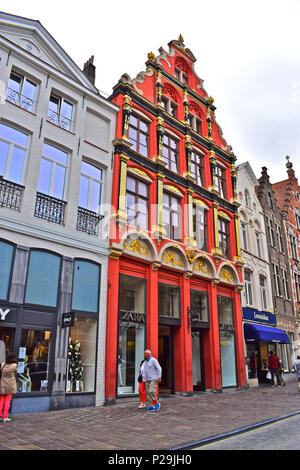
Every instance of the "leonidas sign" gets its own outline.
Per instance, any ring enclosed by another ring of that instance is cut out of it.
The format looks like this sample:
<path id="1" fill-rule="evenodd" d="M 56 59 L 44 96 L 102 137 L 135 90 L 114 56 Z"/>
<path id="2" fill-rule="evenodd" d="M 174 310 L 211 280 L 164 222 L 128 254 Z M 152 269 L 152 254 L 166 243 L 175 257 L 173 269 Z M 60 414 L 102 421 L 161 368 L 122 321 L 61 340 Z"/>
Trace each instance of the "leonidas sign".
<path id="1" fill-rule="evenodd" d="M 1 308 L 0 309 L 0 320 L 6 321 L 5 320 L 5 319 L 7 315 L 10 311 L 12 309 L 8 309 L 4 310 Z"/>

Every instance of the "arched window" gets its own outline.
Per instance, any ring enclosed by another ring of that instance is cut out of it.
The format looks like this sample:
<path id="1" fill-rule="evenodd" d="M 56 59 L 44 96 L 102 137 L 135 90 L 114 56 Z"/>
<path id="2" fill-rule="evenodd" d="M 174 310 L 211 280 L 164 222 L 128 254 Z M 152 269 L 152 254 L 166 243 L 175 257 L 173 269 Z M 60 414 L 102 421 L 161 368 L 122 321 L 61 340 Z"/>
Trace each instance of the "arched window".
<path id="1" fill-rule="evenodd" d="M 26 287 L 25 300 L 26 303 L 56 307 L 57 303 L 58 290 L 60 270 L 60 264 L 61 260 L 60 256 L 54 254 L 49 252 L 36 250 L 32 250 L 30 254 L 30 258 L 28 272 Z"/>

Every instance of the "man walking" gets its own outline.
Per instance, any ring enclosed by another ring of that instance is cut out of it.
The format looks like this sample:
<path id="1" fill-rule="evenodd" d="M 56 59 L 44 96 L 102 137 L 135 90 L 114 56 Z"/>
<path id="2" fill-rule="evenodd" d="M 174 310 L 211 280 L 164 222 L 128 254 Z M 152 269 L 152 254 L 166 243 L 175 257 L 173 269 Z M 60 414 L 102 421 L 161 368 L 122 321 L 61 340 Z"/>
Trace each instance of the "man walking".
<path id="1" fill-rule="evenodd" d="M 280 382 L 281 383 L 279 371 L 280 367 L 280 362 L 278 356 L 271 351 L 268 359 L 268 363 L 269 369 L 271 373 L 271 377 L 272 387 L 274 387 L 274 375 L 276 375 L 277 386 L 280 386 Z"/>
<path id="2" fill-rule="evenodd" d="M 145 360 L 142 366 L 142 369 L 145 380 L 146 394 L 149 405 L 146 409 L 148 411 L 158 411 L 160 408 L 160 404 L 158 401 L 157 393 L 158 383 L 161 382 L 161 375 L 162 371 L 161 367 L 156 359 L 151 355 L 151 351 L 149 349 L 145 349 L 144 356 Z"/>

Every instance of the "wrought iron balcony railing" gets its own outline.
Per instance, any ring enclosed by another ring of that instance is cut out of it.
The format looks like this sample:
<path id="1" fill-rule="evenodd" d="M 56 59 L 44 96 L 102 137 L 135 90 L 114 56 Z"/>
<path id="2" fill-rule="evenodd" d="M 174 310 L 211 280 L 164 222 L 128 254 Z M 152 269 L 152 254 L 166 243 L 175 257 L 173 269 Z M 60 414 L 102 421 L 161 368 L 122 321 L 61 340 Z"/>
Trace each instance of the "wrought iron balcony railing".
<path id="1" fill-rule="evenodd" d="M 67 203 L 64 201 L 42 193 L 37 193 L 36 200 L 34 215 L 35 217 L 50 221 L 51 222 L 62 225 L 64 224 L 64 219 L 65 207 Z"/>
<path id="2" fill-rule="evenodd" d="M 66 130 L 71 131 L 72 124 L 72 120 L 62 115 L 55 112 L 50 109 L 48 109 L 47 120 L 53 124 L 62 128 Z"/>
<path id="3" fill-rule="evenodd" d="M 5 180 L 1 175 L 0 177 L 0 207 L 5 207 L 16 210 L 20 210 L 21 198 L 25 187 L 18 184 L 10 181 Z"/>
<path id="4" fill-rule="evenodd" d="M 97 235 L 97 227 L 100 220 L 104 217 L 103 215 L 99 215 L 92 211 L 79 207 L 78 206 L 77 221 L 76 230 L 87 233 L 93 235 Z"/>
<path id="5" fill-rule="evenodd" d="M 16 105 L 28 111 L 33 112 L 36 101 L 10 88 L 7 88 L 6 99 Z"/>

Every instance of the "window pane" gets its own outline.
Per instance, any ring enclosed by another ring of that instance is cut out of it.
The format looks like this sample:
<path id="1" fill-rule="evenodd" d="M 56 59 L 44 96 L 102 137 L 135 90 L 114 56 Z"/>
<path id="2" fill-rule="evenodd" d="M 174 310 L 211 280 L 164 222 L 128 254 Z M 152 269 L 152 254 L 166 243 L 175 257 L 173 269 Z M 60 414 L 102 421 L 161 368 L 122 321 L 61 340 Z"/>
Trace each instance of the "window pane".
<path id="1" fill-rule="evenodd" d="M 50 189 L 51 173 L 52 167 L 52 163 L 47 160 L 43 159 L 41 161 L 39 179 L 37 191 L 45 194 L 49 194 Z"/>
<path id="2" fill-rule="evenodd" d="M 94 312 L 98 312 L 98 299 L 100 276 L 100 269 L 98 265 L 88 262 L 89 261 L 76 260 L 74 264 L 74 275 L 72 299 L 72 309 L 77 310 Z"/>
<path id="3" fill-rule="evenodd" d="M 22 93 L 24 96 L 33 100 L 35 99 L 36 89 L 36 85 L 28 80 L 26 80 L 26 81 L 23 88 Z"/>
<path id="4" fill-rule="evenodd" d="M 17 183 L 21 183 L 22 181 L 22 176 L 25 158 L 26 151 L 25 150 L 15 146 L 14 147 L 12 154 L 10 165 L 8 176 L 8 180 Z"/>
<path id="5" fill-rule="evenodd" d="M 30 259 L 27 282 L 25 300 L 26 303 L 31 303 L 41 305 L 46 305 L 55 307 L 57 303 L 57 297 L 60 267 L 60 257 L 50 253 L 38 251 L 32 251 L 30 255 Z"/>
<path id="6" fill-rule="evenodd" d="M 68 351 L 67 371 L 68 375 L 66 392 L 70 393 L 87 392 L 93 392 L 95 385 L 96 346 L 97 340 L 97 319 L 78 317 L 76 315 L 73 328 L 71 326 L 69 335 L 70 339 Z"/>
<path id="7" fill-rule="evenodd" d="M 0 240 L 0 257 L 1 261 L 0 266 L 0 299 L 7 299 L 8 295 L 8 290 L 10 279 L 10 275 L 11 271 L 14 247 L 11 245 Z"/>
<path id="8" fill-rule="evenodd" d="M 159 316 L 180 319 L 180 291 L 178 287 L 173 287 L 165 286 L 161 284 L 159 287 Z"/>
<path id="9" fill-rule="evenodd" d="M 136 127 L 137 127 L 137 118 L 132 115 L 130 115 L 130 124 Z"/>
<path id="10" fill-rule="evenodd" d="M 68 158 L 68 154 L 59 149 L 55 147 L 45 143 L 43 147 L 43 155 L 46 156 L 51 159 L 62 164 L 67 165 Z"/>
<path id="11" fill-rule="evenodd" d="M 134 312 L 143 314 L 146 313 L 145 296 L 146 280 L 137 278 L 130 276 L 120 275 L 120 291 L 119 306 L 119 310 L 126 311 Z"/>
<path id="12" fill-rule="evenodd" d="M 52 196 L 59 199 L 63 199 L 64 195 L 64 189 L 65 181 L 66 169 L 60 165 L 56 165 L 54 175 L 53 185 L 52 192 Z"/>
<path id="13" fill-rule="evenodd" d="M 13 128 L 4 124 L 0 124 L 0 137 L 1 137 L 11 142 L 13 142 L 20 145 L 24 147 L 27 147 L 28 141 L 28 135 Z"/>
<path id="14" fill-rule="evenodd" d="M 99 212 L 101 197 L 101 184 L 97 182 L 93 181 L 92 180 L 91 187 L 90 204 L 89 208 L 90 210 L 98 213 Z"/>
<path id="15" fill-rule="evenodd" d="M 95 166 L 83 161 L 81 165 L 81 172 L 99 181 L 103 180 L 102 179 L 102 170 L 96 167 Z"/>
<path id="16" fill-rule="evenodd" d="M 84 208 L 88 209 L 88 199 L 89 183 L 89 179 L 86 177 L 82 175 L 81 174 L 80 180 L 79 199 L 78 206 Z"/>
<path id="17" fill-rule="evenodd" d="M 5 142 L 0 140 L 0 175 L 2 176 L 4 175 L 6 166 L 7 158 L 9 150 L 9 144 Z"/>
<path id="18" fill-rule="evenodd" d="M 27 330 L 22 330 L 21 342 L 20 347 L 25 349 L 25 359 L 24 356 L 24 350 L 21 356 L 19 351 L 18 367 L 17 386 L 17 392 L 48 392 L 49 390 L 48 378 L 49 358 L 51 335 L 51 331 Z"/>
<path id="19" fill-rule="evenodd" d="M 61 111 L 61 115 L 66 118 L 70 120 L 72 120 L 72 112 L 73 108 L 72 104 L 68 103 L 67 101 L 63 101 Z"/>
<path id="20" fill-rule="evenodd" d="M 10 90 L 13 90 L 17 92 L 18 93 L 20 93 L 21 89 L 22 78 L 19 76 L 12 73 L 9 79 L 8 84 L 8 88 L 10 88 Z"/>
<path id="21" fill-rule="evenodd" d="M 136 180 L 134 178 L 127 176 L 127 190 L 132 191 L 130 192 L 135 192 L 136 188 L 136 182 L 135 184 Z"/>

